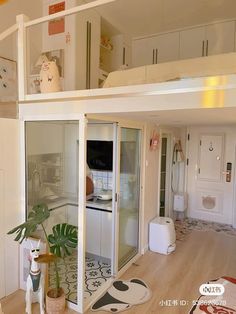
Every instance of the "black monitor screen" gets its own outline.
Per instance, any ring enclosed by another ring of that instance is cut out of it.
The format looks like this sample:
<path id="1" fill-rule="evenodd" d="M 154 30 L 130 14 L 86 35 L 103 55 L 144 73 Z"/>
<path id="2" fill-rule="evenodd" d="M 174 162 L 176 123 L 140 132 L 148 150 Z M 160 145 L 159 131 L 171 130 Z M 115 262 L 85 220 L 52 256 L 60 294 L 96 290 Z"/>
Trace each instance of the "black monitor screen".
<path id="1" fill-rule="evenodd" d="M 90 169 L 99 170 L 112 171 L 113 161 L 113 142 L 111 141 L 102 141 L 88 140 L 87 143 L 87 163 Z"/>

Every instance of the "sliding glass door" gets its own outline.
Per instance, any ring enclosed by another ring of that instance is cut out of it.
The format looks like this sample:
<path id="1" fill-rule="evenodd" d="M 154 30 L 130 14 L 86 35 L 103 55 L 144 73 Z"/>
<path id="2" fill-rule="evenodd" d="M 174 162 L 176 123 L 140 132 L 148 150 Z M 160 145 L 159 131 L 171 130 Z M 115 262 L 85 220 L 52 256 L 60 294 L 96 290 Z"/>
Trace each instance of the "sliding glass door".
<path id="1" fill-rule="evenodd" d="M 131 128 L 121 127 L 120 130 L 120 174 L 119 178 L 120 184 L 120 198 L 118 211 L 119 213 L 119 230 L 118 253 L 118 268 L 119 270 L 133 258 L 138 253 L 139 241 L 139 209 L 140 187 L 140 130 Z"/>

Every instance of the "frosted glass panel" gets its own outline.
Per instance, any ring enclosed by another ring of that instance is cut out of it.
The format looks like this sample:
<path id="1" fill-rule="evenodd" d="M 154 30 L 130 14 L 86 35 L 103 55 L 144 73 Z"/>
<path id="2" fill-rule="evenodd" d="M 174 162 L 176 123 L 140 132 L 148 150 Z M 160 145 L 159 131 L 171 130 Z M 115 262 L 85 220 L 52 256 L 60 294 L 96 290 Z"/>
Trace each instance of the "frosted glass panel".
<path id="1" fill-rule="evenodd" d="M 139 235 L 139 198 L 140 184 L 139 180 L 140 144 L 140 131 L 135 129 L 123 128 L 121 130 L 121 141 L 120 164 L 120 201 L 119 224 L 119 257 L 118 266 L 120 270 L 132 257 L 133 257 L 138 253 Z"/>

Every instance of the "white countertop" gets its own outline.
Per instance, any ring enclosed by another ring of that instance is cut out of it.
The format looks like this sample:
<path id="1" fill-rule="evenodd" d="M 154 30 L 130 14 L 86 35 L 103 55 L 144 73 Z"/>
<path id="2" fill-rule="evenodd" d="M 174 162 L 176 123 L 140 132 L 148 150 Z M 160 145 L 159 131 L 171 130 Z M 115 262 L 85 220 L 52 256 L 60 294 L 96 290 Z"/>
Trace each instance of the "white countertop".
<path id="1" fill-rule="evenodd" d="M 52 199 L 46 201 L 47 205 L 50 210 L 54 210 L 63 206 L 70 205 L 74 206 L 78 206 L 78 202 L 77 199 L 73 198 L 59 197 Z M 112 200 L 107 201 L 101 200 L 95 198 L 92 200 L 87 200 L 86 205 L 86 207 L 96 209 L 102 209 L 106 211 L 112 211 Z"/>

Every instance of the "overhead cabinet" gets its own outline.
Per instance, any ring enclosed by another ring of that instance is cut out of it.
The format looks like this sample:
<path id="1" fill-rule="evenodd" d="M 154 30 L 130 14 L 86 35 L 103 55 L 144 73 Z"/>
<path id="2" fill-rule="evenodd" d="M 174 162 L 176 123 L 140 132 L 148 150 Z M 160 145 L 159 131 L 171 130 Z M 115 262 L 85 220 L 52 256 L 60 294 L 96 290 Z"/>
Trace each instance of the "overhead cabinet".
<path id="1" fill-rule="evenodd" d="M 148 38 L 140 39 L 133 41 L 133 66 L 141 66 L 149 64 L 155 64 L 163 62 L 167 62 L 173 60 L 177 60 L 179 57 L 179 32 L 170 33 L 161 35 Z"/>
<path id="2" fill-rule="evenodd" d="M 134 67 L 172 61 L 180 59 L 184 59 L 201 57 L 224 53 L 234 52 L 235 48 L 235 21 L 231 21 L 227 22 L 224 22 L 188 29 L 181 31 L 163 34 L 156 36 L 134 40 L 132 48 L 132 64 Z"/>
<path id="3" fill-rule="evenodd" d="M 235 25 L 235 21 L 226 22 L 218 23 L 201 27 L 194 28 L 186 30 L 180 32 L 180 59 L 185 59 L 199 57 L 207 56 L 224 53 L 233 52 L 234 50 Z"/>
<path id="4" fill-rule="evenodd" d="M 97 88 L 98 86 L 99 69 L 100 41 L 100 17 L 98 13 L 94 10 L 88 10 L 80 14 L 79 14 L 76 20 L 76 30 L 77 34 L 76 47 L 75 52 L 76 50 L 76 81 L 75 79 L 76 84 L 75 89 L 84 89 Z"/>

